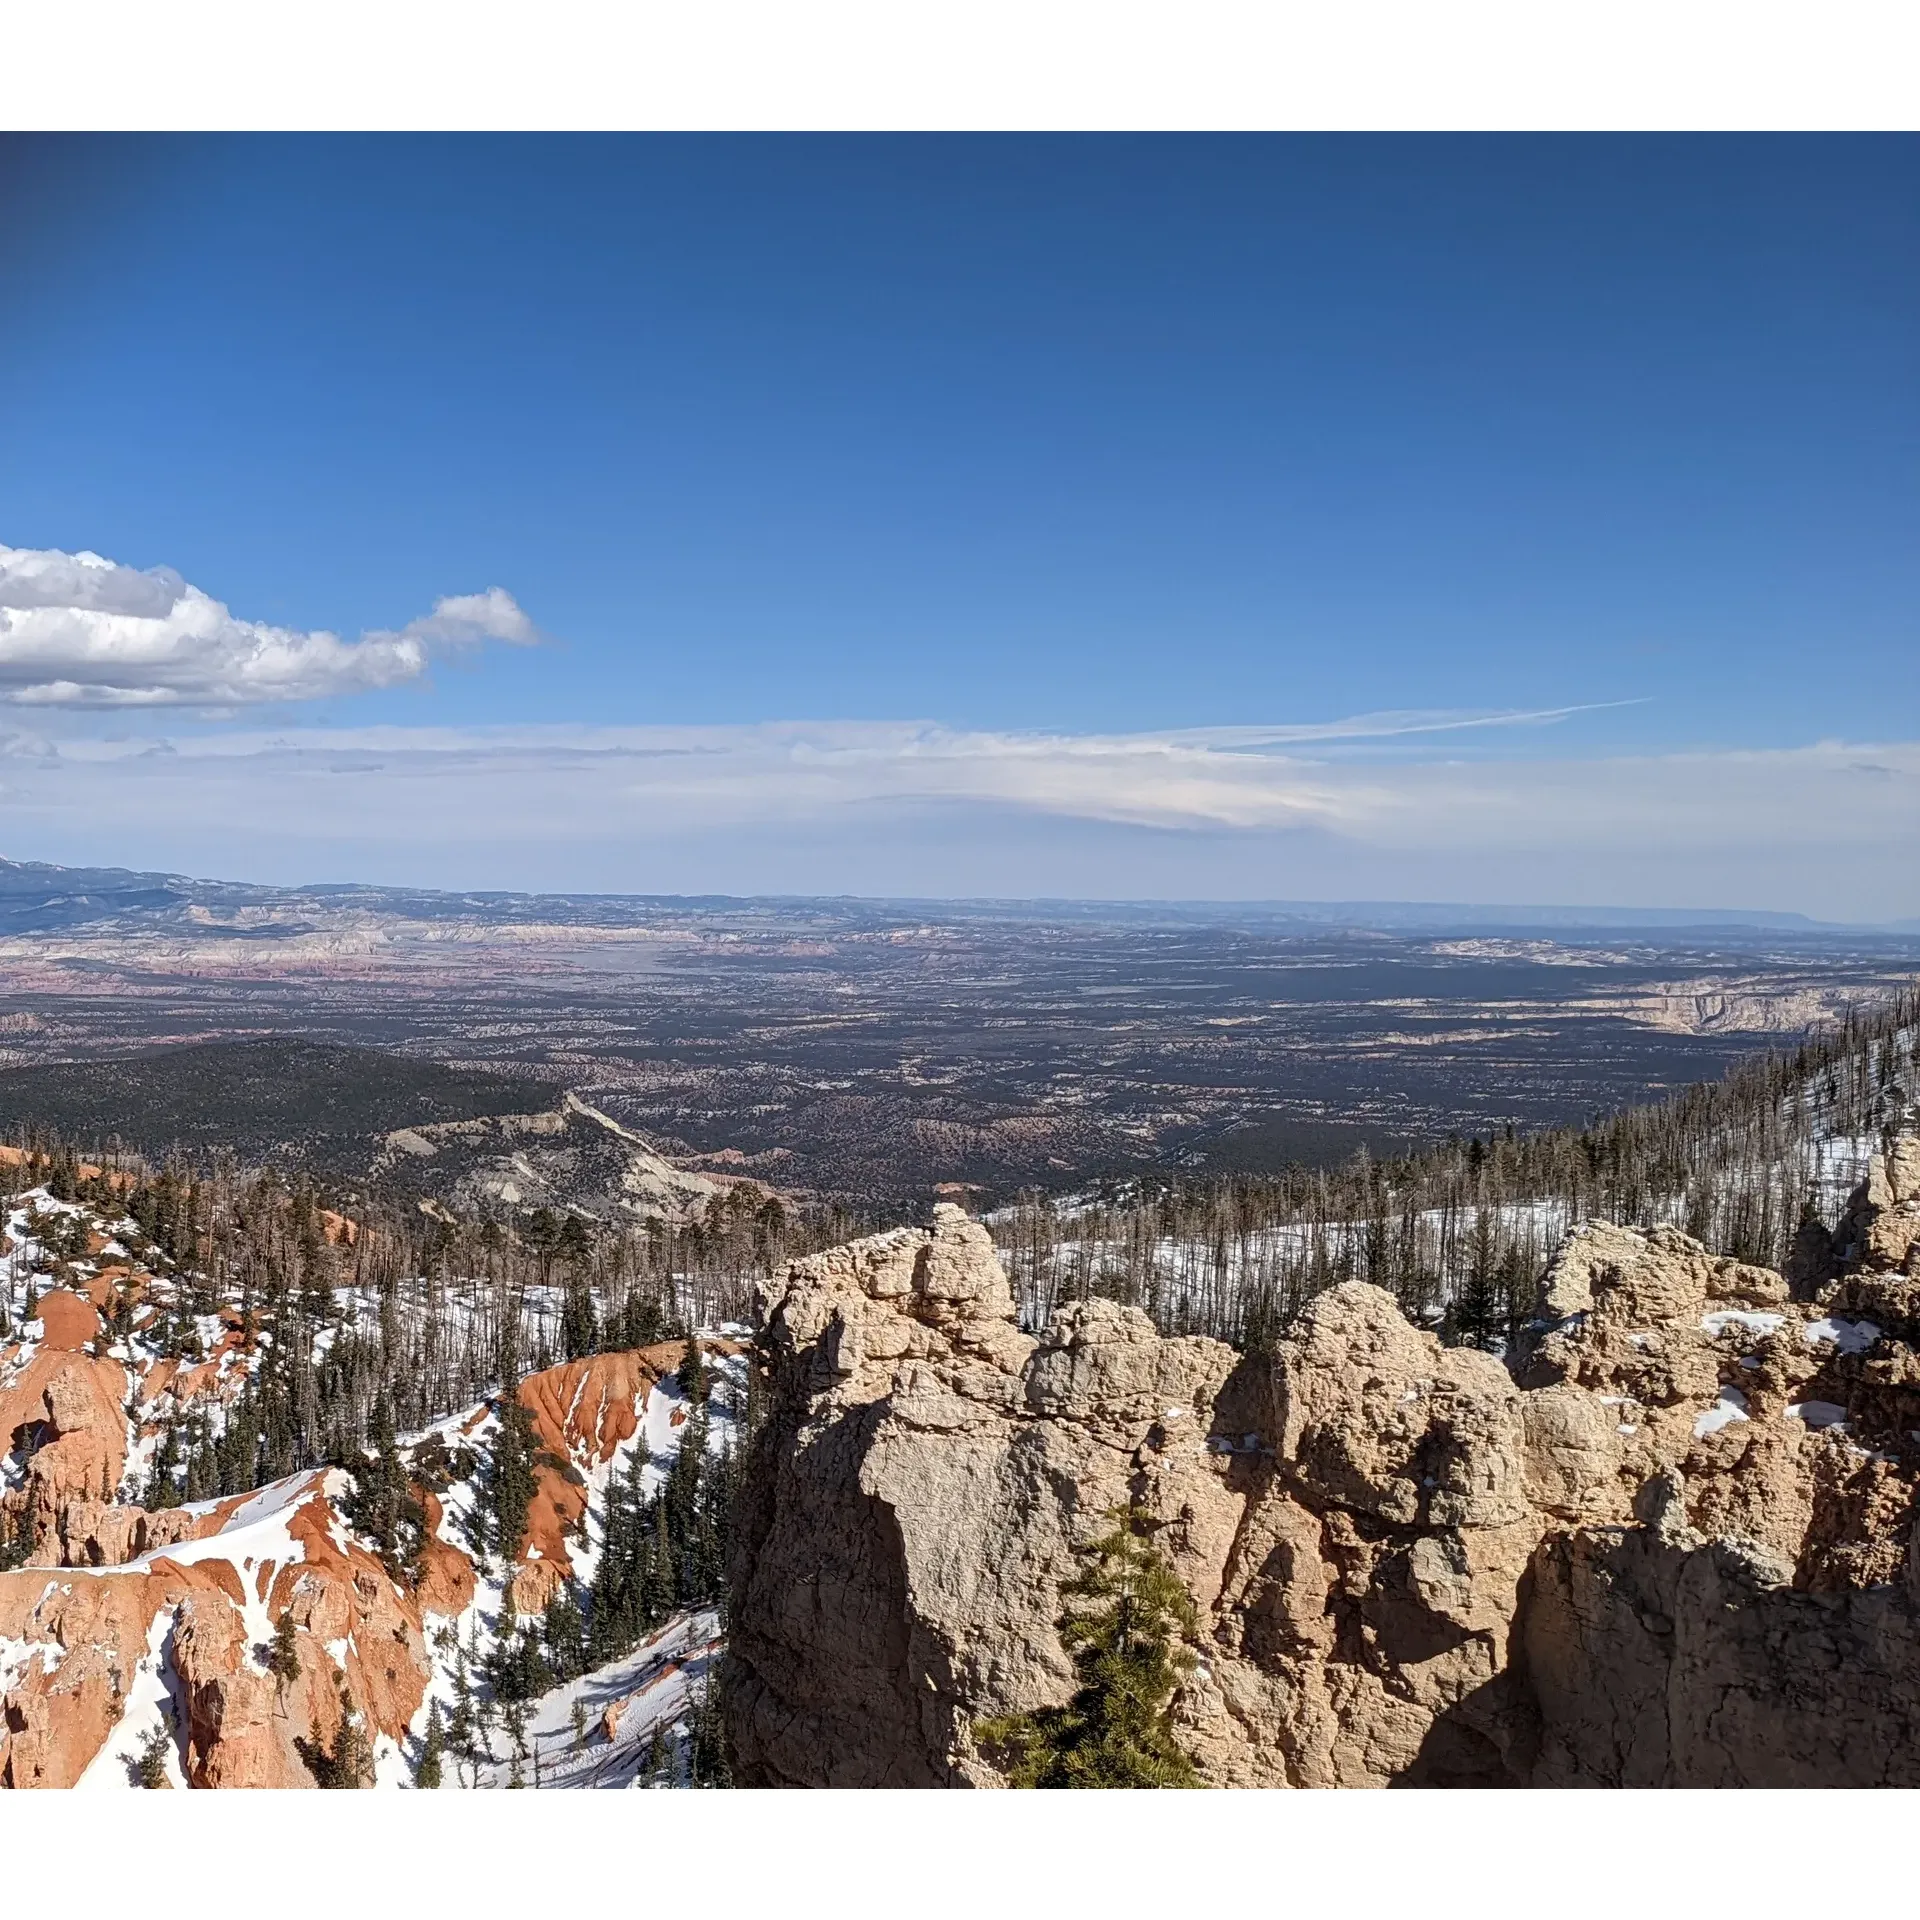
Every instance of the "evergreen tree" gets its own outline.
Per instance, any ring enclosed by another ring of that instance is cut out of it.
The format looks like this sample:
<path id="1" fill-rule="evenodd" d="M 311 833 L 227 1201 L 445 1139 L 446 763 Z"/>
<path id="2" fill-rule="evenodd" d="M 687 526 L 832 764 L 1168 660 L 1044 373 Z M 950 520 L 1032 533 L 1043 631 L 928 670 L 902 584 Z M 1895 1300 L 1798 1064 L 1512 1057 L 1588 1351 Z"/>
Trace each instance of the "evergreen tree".
<path id="1" fill-rule="evenodd" d="M 507 1723 L 511 1730 L 522 1703 L 545 1691 L 554 1678 L 541 1653 L 538 1629 L 531 1625 L 522 1629 L 509 1622 L 502 1630 L 488 1665 L 488 1680 L 495 1698 L 511 1710 Z"/>
<path id="2" fill-rule="evenodd" d="M 370 1788 L 373 1784 L 373 1753 L 371 1743 L 363 1730 L 357 1712 L 349 1711 L 343 1719 L 333 1756 L 334 1778 L 330 1784 L 345 1788 Z"/>
<path id="3" fill-rule="evenodd" d="M 383 1391 L 375 1398 L 372 1422 L 373 1452 L 355 1463 L 353 1489 L 343 1504 L 350 1524 L 372 1543 L 392 1576 L 415 1575 L 426 1546 L 425 1512 L 398 1452 L 390 1397 Z"/>
<path id="4" fill-rule="evenodd" d="M 218 1461 L 206 1415 L 202 1413 L 195 1416 L 191 1424 L 185 1479 L 185 1499 L 190 1504 L 214 1497 L 220 1493 L 220 1479 Z"/>
<path id="5" fill-rule="evenodd" d="M 605 1511 L 604 1538 L 590 1593 L 589 1620 L 589 1656 L 593 1665 L 602 1665 L 632 1649 L 650 1623 L 646 1611 L 646 1574 L 652 1550 L 652 1507 L 645 1490 L 645 1475 L 651 1456 L 643 1436 L 638 1438 L 625 1476 L 609 1485 Z"/>
<path id="6" fill-rule="evenodd" d="M 981 1750 L 1015 1787 L 1078 1788 L 1191 1787 L 1200 1782 L 1191 1762 L 1174 1740 L 1169 1711 L 1170 1696 L 1192 1659 L 1183 1642 L 1196 1626 L 1193 1603 L 1171 1567 L 1137 1531 L 1133 1516 L 1122 1510 L 1108 1531 L 1082 1553 L 1083 1570 L 1062 1590 L 1069 1603 L 1058 1624 L 1081 1685 L 1066 1706 L 980 1723 L 974 1731 Z"/>
<path id="7" fill-rule="evenodd" d="M 169 1785 L 167 1762 L 172 1739 L 170 1730 L 164 1720 L 148 1733 L 142 1742 L 132 1767 L 136 1784 L 143 1789 L 162 1789 Z"/>
<path id="8" fill-rule="evenodd" d="M 710 1676 L 697 1702 L 688 1738 L 688 1784 L 695 1788 L 730 1788 L 733 1783 L 730 1753 L 726 1738 L 721 1693 L 715 1678 Z"/>
<path id="9" fill-rule="evenodd" d="M 516 1382 L 502 1390 L 502 1403 L 494 1450 L 491 1492 L 494 1545 L 510 1568 L 525 1536 L 527 1516 L 536 1486 L 534 1467 L 534 1437 L 531 1415 L 520 1400 Z"/>
<path id="10" fill-rule="evenodd" d="M 669 1617 L 675 1609 L 677 1598 L 676 1559 L 663 1495 L 654 1503 L 648 1553 L 640 1589 L 640 1615 L 643 1631 Z"/>
<path id="11" fill-rule="evenodd" d="M 279 1681 L 282 1690 L 297 1680 L 300 1673 L 300 1659 L 297 1632 L 290 1609 L 283 1609 L 278 1618 L 266 1661 L 267 1670 Z"/>
<path id="12" fill-rule="evenodd" d="M 337 1680 L 340 1719 L 331 1748 L 322 1748 L 316 1740 L 296 1739 L 295 1746 L 318 1786 L 324 1789 L 363 1789 L 373 1785 L 373 1750 L 361 1726 L 359 1713 L 353 1709 L 343 1680 Z"/>
<path id="13" fill-rule="evenodd" d="M 570 1584 L 556 1594 L 546 1609 L 542 1625 L 547 1665 L 553 1682 L 563 1683 L 576 1677 L 584 1670 L 587 1651 L 585 1622 L 575 1593 Z"/>
<path id="14" fill-rule="evenodd" d="M 664 1328 L 664 1317 L 657 1295 L 635 1286 L 629 1290 L 619 1318 L 618 1346 L 630 1349 L 644 1348 L 659 1342 Z"/>
<path id="15" fill-rule="evenodd" d="M 438 1703 L 436 1699 L 430 1704 L 429 1718 L 422 1751 L 415 1773 L 415 1785 L 424 1790 L 438 1789 L 442 1783 L 444 1739 Z"/>
<path id="16" fill-rule="evenodd" d="M 180 1466 L 181 1453 L 177 1418 L 169 1415 L 156 1450 L 141 1502 L 152 1512 L 179 1506 L 182 1496 L 176 1477 Z"/>
<path id="17" fill-rule="evenodd" d="M 710 1383 L 709 1372 L 698 1335 L 690 1332 L 679 1374 L 681 1389 L 689 1403 L 690 1414 L 704 1408 Z"/>
<path id="18" fill-rule="evenodd" d="M 562 1313 L 562 1345 L 564 1357 L 570 1361 L 586 1357 L 599 1350 L 599 1333 L 589 1278 L 583 1267 L 569 1270 L 563 1296 Z"/>
<path id="19" fill-rule="evenodd" d="M 679 1446 L 662 1492 L 666 1521 L 676 1541 L 689 1542 L 693 1534 L 703 1472 L 706 1462 L 707 1416 L 703 1405 L 698 1403 L 680 1429 Z"/>
<path id="20" fill-rule="evenodd" d="M 475 1732 L 473 1696 L 465 1646 L 456 1644 L 454 1680 L 455 1702 L 447 1730 L 447 1739 L 457 1753 L 471 1756 L 474 1748 Z"/>

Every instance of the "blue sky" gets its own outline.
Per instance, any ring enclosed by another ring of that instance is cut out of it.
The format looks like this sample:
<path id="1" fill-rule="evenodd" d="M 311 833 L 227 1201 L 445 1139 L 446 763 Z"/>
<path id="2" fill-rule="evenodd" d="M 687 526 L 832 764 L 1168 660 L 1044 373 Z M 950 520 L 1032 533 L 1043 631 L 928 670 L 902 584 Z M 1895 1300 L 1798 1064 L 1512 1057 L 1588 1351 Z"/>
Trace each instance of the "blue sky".
<path id="1" fill-rule="evenodd" d="M 188 673 L 103 710 L 88 667 L 13 672 L 0 841 L 14 857 L 109 858 L 253 875 L 579 886 L 1620 900 L 1790 907 L 1872 920 L 1920 912 L 1920 881 L 1896 872 L 1920 825 L 1920 146 L 1910 139 L 567 139 L 552 141 L 31 141 L 0 148 L 11 257 L 0 283 L 0 544 L 173 572 L 241 622 L 342 636 L 336 654 L 270 686 Z M 498 587 L 525 616 L 409 628 L 442 601 Z M 1194 729 L 1311 729 L 1380 712 L 1428 717 L 1256 744 Z M 286 817 L 253 800 L 322 765 L 331 774 Z M 1434 716 L 1559 716 L 1435 731 Z"/>

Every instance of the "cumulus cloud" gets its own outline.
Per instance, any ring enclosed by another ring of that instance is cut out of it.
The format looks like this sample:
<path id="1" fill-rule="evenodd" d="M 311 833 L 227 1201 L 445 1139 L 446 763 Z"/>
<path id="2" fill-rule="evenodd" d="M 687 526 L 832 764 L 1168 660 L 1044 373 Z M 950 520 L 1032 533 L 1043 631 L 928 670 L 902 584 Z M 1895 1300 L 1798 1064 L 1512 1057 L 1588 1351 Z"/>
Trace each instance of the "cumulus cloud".
<path id="1" fill-rule="evenodd" d="M 441 598 L 430 612 L 395 630 L 373 630 L 352 641 L 323 630 L 302 631 L 244 619 L 169 568 L 135 569 L 87 552 L 0 548 L 0 699 L 26 707 L 238 707 L 349 694 L 402 684 L 420 678 L 434 654 L 493 640 L 522 646 L 539 640 L 537 629 L 504 589 Z"/>

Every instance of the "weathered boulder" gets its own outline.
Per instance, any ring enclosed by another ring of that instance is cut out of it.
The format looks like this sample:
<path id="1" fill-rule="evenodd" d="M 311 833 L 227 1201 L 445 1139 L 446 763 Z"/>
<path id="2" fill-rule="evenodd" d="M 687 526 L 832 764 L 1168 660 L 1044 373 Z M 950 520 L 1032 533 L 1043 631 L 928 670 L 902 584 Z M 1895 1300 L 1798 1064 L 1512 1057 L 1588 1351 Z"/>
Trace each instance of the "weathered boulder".
<path id="1" fill-rule="evenodd" d="M 25 1519 L 36 1538 L 56 1532 L 61 1513 L 71 1501 L 110 1501 L 118 1487 L 127 1459 L 129 1433 L 123 1402 L 127 1391 L 124 1367 L 86 1352 L 69 1317 L 55 1314 L 55 1302 L 68 1302 L 96 1326 L 92 1309 L 74 1295 L 50 1293 L 41 1305 L 50 1334 L 0 1388 L 0 1453 L 13 1453 L 25 1461 L 24 1484 L 6 1497 L 15 1513 Z"/>
<path id="2" fill-rule="evenodd" d="M 1206 1777 L 1222 1785 L 1920 1783 L 1915 1487 L 1920 1478 L 1920 1366 L 1909 1279 L 1888 1267 L 1877 1223 L 1920 1196 L 1920 1156 L 1904 1150 L 1879 1162 L 1852 1211 L 1847 1270 L 1804 1299 L 1778 1274 L 1714 1255 L 1677 1229 L 1590 1225 L 1570 1236 L 1544 1278 L 1539 1317 L 1515 1365 L 1439 1343 L 1372 1286 L 1343 1284 L 1310 1303 L 1269 1360 L 1241 1359 L 1209 1340 L 1161 1338 L 1138 1312 L 1098 1299 L 1071 1303 L 1037 1339 L 1021 1331 L 989 1237 L 957 1211 L 797 1263 L 762 1302 L 769 1415 L 756 1441 L 749 1507 L 737 1531 L 729 1715 L 742 1776 L 756 1784 L 995 1785 L 970 1733 L 978 1719 L 1064 1700 L 1072 1674 L 1054 1628 L 1077 1547 L 1126 1505 L 1187 1583 L 1203 1623 L 1197 1662 L 1174 1700 L 1178 1735 Z M 1853 1715 L 1866 1715 L 1856 1752 L 1839 1753 Z"/>

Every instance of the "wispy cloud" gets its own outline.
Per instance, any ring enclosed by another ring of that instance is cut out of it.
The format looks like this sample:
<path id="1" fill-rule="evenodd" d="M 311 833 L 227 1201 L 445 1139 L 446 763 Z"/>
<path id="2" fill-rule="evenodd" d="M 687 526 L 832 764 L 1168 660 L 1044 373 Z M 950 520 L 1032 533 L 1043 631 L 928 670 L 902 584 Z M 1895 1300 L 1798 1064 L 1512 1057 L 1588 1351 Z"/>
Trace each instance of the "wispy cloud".
<path id="1" fill-rule="evenodd" d="M 1266 726 L 1221 726 L 1171 731 L 1158 737 L 1172 742 L 1202 746 L 1251 748 L 1295 744 L 1352 742 L 1449 732 L 1555 725 L 1576 715 L 1651 703 L 1645 698 L 1536 709 L 1454 710 L 1413 710 L 1378 712 L 1324 722 Z"/>
<path id="2" fill-rule="evenodd" d="M 835 825 L 901 809 L 1048 817 L 1174 832 L 1271 834 L 1309 828 L 1360 845 L 1419 851 L 1527 849 L 1905 846 L 1920 844 L 1920 743 L 1825 743 L 1793 748 L 1615 756 L 1437 757 L 1380 762 L 1246 749 L 1239 735 L 1270 739 L 1269 729 L 1231 729 L 1232 745 L 1190 732 L 1087 735 L 950 729 L 922 723 L 797 722 L 735 727 L 365 728 L 193 733 L 166 740 L 50 740 L 19 731 L 0 742 L 5 811 L 15 819 L 40 807 L 111 806 L 122 818 L 193 809 L 316 841 L 340 832 L 414 840 L 597 842 Z"/>
<path id="3" fill-rule="evenodd" d="M 240 618 L 170 568 L 132 569 L 89 552 L 0 548 L 0 698 L 20 706 L 137 708 L 174 706 L 235 707 L 311 699 L 394 686 L 421 677 L 434 653 L 491 640 L 524 646 L 540 635 L 511 595 L 499 588 L 438 599 L 432 611 L 395 630 L 373 630 L 350 642 L 324 630 L 301 631 Z"/>
<path id="4" fill-rule="evenodd" d="M 734 726 L 263 727 L 132 720 L 128 737 L 105 739 L 82 718 L 31 720 L 30 707 L 255 707 L 416 680 L 436 653 L 494 640 L 524 646 L 541 636 L 504 590 L 442 598 L 427 616 L 350 640 L 245 621 L 167 569 L 132 570 L 95 555 L 0 548 L 0 699 L 16 706 L 16 725 L 0 731 L 0 853 L 279 877 L 405 877 L 458 884 L 759 891 L 971 891 L 1238 896 L 1575 898 L 1802 906 L 1875 921 L 1920 913 L 1920 742 L 1827 742 L 1789 748 L 1630 754 L 1573 751 L 1562 724 L 1599 706 L 1381 711 L 1327 720 L 1105 733 L 954 728 L 930 722 L 796 721 Z"/>

